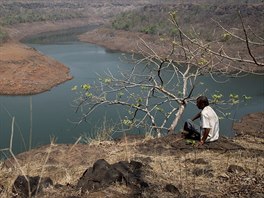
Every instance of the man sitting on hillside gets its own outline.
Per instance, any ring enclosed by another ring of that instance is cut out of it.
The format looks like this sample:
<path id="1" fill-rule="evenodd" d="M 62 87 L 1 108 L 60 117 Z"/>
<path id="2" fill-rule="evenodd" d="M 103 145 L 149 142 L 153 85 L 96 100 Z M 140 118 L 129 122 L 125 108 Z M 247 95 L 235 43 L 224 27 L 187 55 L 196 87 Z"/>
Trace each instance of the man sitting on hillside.
<path id="1" fill-rule="evenodd" d="M 206 96 L 201 96 L 197 98 L 196 103 L 197 107 L 202 110 L 202 111 L 195 115 L 193 119 L 191 120 L 186 121 L 184 125 L 184 130 L 188 132 L 185 136 L 186 139 L 190 139 L 199 140 L 199 144 L 202 145 L 206 142 L 211 142 L 217 140 L 219 137 L 219 120 L 217 115 L 213 109 L 209 106 L 209 102 Z M 196 126 L 193 122 L 193 121 L 197 119 L 200 118 L 200 125 L 201 133 L 199 133 Z"/>

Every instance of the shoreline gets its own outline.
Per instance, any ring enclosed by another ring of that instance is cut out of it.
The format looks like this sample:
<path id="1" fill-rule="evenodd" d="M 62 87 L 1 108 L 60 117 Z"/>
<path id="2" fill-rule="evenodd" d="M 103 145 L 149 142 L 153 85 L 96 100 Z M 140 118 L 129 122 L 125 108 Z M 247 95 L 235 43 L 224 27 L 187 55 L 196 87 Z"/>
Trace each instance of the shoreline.
<path id="1" fill-rule="evenodd" d="M 138 32 L 132 32 L 121 30 L 115 30 L 108 28 L 102 27 L 82 34 L 78 37 L 80 41 L 99 45 L 108 49 L 129 53 L 141 54 L 145 54 L 147 56 L 156 56 L 169 58 L 173 60 L 174 58 L 179 59 L 177 53 L 171 54 L 172 51 L 176 51 L 173 43 L 170 38 L 162 38 L 157 35 L 151 35 Z M 215 69 L 220 70 L 224 73 L 232 73 L 238 69 L 244 72 L 248 72 L 253 74 L 260 73 L 263 75 L 264 67 L 259 66 L 254 63 L 240 63 L 240 61 L 228 62 L 228 59 L 227 62 Z M 226 49 L 228 56 L 238 58 L 236 52 L 240 52 L 243 56 L 244 60 L 245 59 L 251 60 L 252 59 L 249 55 L 244 43 L 229 45 L 228 43 L 228 48 Z M 261 55 L 263 48 L 259 47 L 254 49 L 254 54 L 257 56 L 256 54 Z M 212 47 L 218 52 L 219 48 L 218 44 Z M 225 45 L 221 43 L 222 47 Z"/>
<path id="2" fill-rule="evenodd" d="M 11 27 L 6 28 L 6 29 L 10 36 L 10 40 L 2 46 L 0 44 L 0 57 L 5 57 L 5 61 L 0 61 L 0 68 L 4 68 L 9 71 L 8 83 L 3 80 L 1 82 L 0 95 L 29 95 L 41 93 L 47 91 L 60 84 L 73 78 L 70 74 L 70 70 L 61 70 L 64 72 L 64 76 L 56 77 L 55 75 L 56 81 L 44 87 L 45 82 L 47 83 L 52 79 L 47 77 L 52 73 L 50 69 L 54 66 L 61 64 L 55 61 L 50 65 L 49 69 L 42 67 L 47 60 L 53 60 L 37 52 L 33 49 L 28 48 L 27 53 L 32 54 L 22 58 L 18 61 L 11 61 L 19 56 L 18 51 L 23 51 L 25 47 L 20 41 L 28 37 L 41 33 L 50 32 L 93 25 L 101 25 L 106 23 L 106 20 L 99 18 L 93 18 L 91 19 L 76 19 L 53 22 L 38 22 L 21 24 Z M 154 49 L 155 53 L 162 55 L 166 55 L 170 53 L 172 46 L 171 42 L 165 39 L 161 40 L 159 36 L 155 36 L 136 32 L 130 32 L 119 30 L 114 30 L 106 28 L 99 28 L 89 31 L 78 36 L 78 39 L 83 42 L 87 42 L 99 45 L 108 49 L 113 50 L 130 53 L 154 53 L 149 49 Z M 26 65 L 22 62 L 28 62 L 27 67 L 23 67 L 25 70 L 24 77 L 28 71 L 35 77 L 30 80 L 30 86 L 35 88 L 33 89 L 29 87 L 27 91 L 27 85 L 23 84 L 23 80 L 17 75 L 17 76 L 11 73 L 17 73 L 18 68 Z M 36 64 L 44 69 L 47 75 L 44 83 L 36 82 L 39 77 L 37 73 L 34 73 L 33 68 L 28 66 Z M 16 53 L 12 54 L 8 54 L 4 48 L 9 45 Z M 30 56 L 35 57 L 34 61 L 27 61 Z M 5 79 L 4 74 L 0 75 L 1 79 Z M 42 58 L 38 57 L 38 59 L 36 54 L 40 54 Z M 257 71 L 256 69 L 252 67 L 251 71 Z M 13 86 L 11 91 L 10 85 Z"/>
<path id="3" fill-rule="evenodd" d="M 98 28 L 96 29 L 82 34 L 78 37 L 80 41 L 99 45 L 108 49 L 118 51 L 129 53 L 141 53 L 149 51 L 149 48 L 154 49 L 157 54 L 162 54 L 162 55 L 170 53 L 170 48 L 171 44 L 168 40 L 166 41 L 161 41 L 160 37 L 156 35 L 150 35 L 138 32 L 130 32 L 122 30 L 114 30 L 107 28 Z M 143 42 L 144 39 L 145 45 Z"/>

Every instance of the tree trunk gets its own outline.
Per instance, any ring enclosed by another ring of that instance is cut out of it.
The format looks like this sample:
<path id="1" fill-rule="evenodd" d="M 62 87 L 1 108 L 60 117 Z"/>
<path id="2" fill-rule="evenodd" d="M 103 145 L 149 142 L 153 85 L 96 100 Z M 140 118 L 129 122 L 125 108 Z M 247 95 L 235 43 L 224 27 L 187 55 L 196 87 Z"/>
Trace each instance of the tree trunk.
<path id="1" fill-rule="evenodd" d="M 172 134 L 174 131 L 174 130 L 176 127 L 179 121 L 182 116 L 183 113 L 185 109 L 185 105 L 187 104 L 179 104 L 179 109 L 175 115 L 175 118 L 172 123 L 169 129 L 168 130 L 168 134 Z"/>

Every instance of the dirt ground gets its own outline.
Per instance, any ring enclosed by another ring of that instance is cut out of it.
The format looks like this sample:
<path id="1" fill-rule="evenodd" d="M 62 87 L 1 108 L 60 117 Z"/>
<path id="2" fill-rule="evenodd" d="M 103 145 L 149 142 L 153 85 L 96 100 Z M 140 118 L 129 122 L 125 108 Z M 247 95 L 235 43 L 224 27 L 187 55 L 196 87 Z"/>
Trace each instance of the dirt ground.
<path id="1" fill-rule="evenodd" d="M 198 147 L 197 144 L 191 143 L 183 139 L 177 134 L 156 138 L 140 136 L 126 136 L 115 141 L 94 141 L 89 144 L 75 144 L 67 145 L 54 143 L 34 149 L 30 151 L 17 155 L 15 160 L 11 158 L 3 162 L 0 167 L 0 187 L 2 184 L 2 197 L 9 197 L 12 189 L 12 185 L 17 176 L 23 174 L 33 176 L 51 177 L 54 185 L 40 192 L 39 197 L 59 198 L 64 197 L 138 197 L 133 194 L 134 189 L 126 185 L 115 183 L 105 188 L 95 191 L 87 192 L 83 195 L 75 186 L 79 179 L 87 168 L 92 167 L 94 162 L 99 159 L 104 159 L 111 164 L 121 161 L 129 161 L 133 160 L 143 163 L 143 168 L 142 173 L 144 180 L 149 186 L 142 191 L 140 197 L 259 197 L 263 197 L 264 193 L 264 141 L 262 136 L 264 123 L 264 112 L 245 116 L 242 121 L 237 123 L 236 130 L 243 131 L 243 125 L 251 125 L 248 129 L 247 133 L 241 134 L 234 138 L 227 138 L 221 137 L 217 142 L 208 144 Z M 163 190 L 168 184 L 175 186 L 178 190 L 176 196 L 175 191 Z M 252 125 L 252 118 L 260 124 Z"/>

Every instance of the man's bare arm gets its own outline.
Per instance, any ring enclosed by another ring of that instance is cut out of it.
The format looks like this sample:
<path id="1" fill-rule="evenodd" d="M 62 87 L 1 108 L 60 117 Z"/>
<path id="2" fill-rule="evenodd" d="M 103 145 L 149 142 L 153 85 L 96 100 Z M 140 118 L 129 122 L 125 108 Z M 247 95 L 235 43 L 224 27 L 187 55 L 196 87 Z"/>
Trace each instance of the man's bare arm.
<path id="1" fill-rule="evenodd" d="M 193 121 L 201 117 L 201 112 L 200 112 L 192 118 L 192 122 Z"/>
<path id="2" fill-rule="evenodd" d="M 207 138 L 210 130 L 210 128 L 204 128 L 204 130 L 202 138 L 200 142 L 201 145 L 203 145 Z"/>

